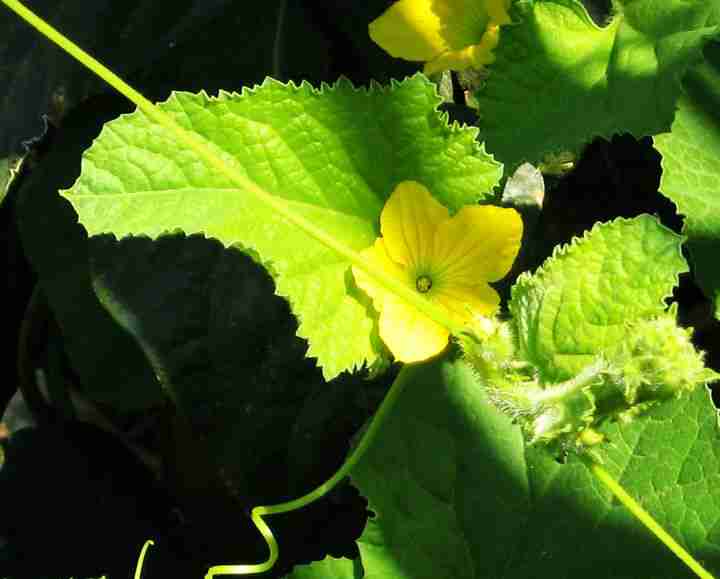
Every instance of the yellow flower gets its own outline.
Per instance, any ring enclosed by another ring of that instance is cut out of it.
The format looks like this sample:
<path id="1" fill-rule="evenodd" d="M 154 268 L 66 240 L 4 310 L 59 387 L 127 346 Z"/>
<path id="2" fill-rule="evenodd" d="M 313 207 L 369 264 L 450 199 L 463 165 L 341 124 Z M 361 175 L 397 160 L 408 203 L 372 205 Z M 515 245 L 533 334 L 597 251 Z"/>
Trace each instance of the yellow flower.
<path id="1" fill-rule="evenodd" d="M 491 206 L 466 206 L 451 218 L 447 209 L 432 197 L 429 191 L 418 182 L 404 181 L 397 185 L 382 211 L 380 221 L 382 236 L 370 247 L 361 252 L 371 266 L 383 270 L 432 302 L 444 308 L 449 317 L 463 326 L 477 315 L 489 316 L 497 310 L 500 300 L 498 294 L 487 282 L 499 280 L 507 274 L 518 252 L 522 236 L 522 221 L 516 210 Z M 354 266 L 353 271 L 357 285 L 369 295 L 379 313 L 379 334 L 397 360 L 405 362 L 422 361 L 439 353 L 448 345 L 449 331 L 377 283 L 372 278 Z"/>
<path id="2" fill-rule="evenodd" d="M 498 41 L 499 26 L 510 23 L 508 12 L 511 0 L 399 0 L 369 25 L 369 33 L 373 41 L 392 56 L 412 61 L 425 61 L 424 72 L 429 75 L 444 70 L 462 70 L 492 63 L 494 59 L 493 51 Z"/>

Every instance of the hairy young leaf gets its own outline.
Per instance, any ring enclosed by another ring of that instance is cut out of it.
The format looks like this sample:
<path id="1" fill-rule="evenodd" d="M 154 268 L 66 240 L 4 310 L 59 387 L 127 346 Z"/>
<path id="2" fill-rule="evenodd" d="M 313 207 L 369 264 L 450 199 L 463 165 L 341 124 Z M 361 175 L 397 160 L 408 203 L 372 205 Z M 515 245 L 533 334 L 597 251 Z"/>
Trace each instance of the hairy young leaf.
<path id="1" fill-rule="evenodd" d="M 706 52 L 707 60 L 689 71 L 684 81 L 685 92 L 681 98 L 671 132 L 654 137 L 655 145 L 662 155 L 662 171 L 660 190 L 673 201 L 685 218 L 683 231 L 688 237 L 688 245 L 697 278 L 707 295 L 720 306 L 720 269 L 717 264 L 720 247 L 720 44 L 714 43 Z"/>
<path id="2" fill-rule="evenodd" d="M 596 226 L 582 238 L 556 250 L 551 258 L 534 274 L 522 274 L 513 288 L 510 305 L 523 357 L 537 367 L 546 380 L 560 380 L 572 377 L 591 362 L 596 355 L 620 342 L 627 333 L 627 322 L 655 316 L 666 310 L 665 298 L 669 297 L 680 273 L 687 271 L 687 265 L 680 251 L 682 238 L 660 224 L 657 219 L 648 215 L 641 215 L 632 219 L 620 219 Z"/>
<path id="3" fill-rule="evenodd" d="M 539 0 L 518 3 L 513 18 L 519 25 L 502 28 L 500 43 L 486 85 L 477 95 L 482 118 L 481 127 L 489 151 L 513 168 L 524 161 L 537 163 L 547 154 L 566 150 L 575 151 L 596 136 L 609 137 L 616 133 L 630 133 L 637 136 L 659 133 L 669 128 L 680 89 L 679 80 L 686 68 L 699 58 L 702 45 L 718 29 L 713 14 L 717 10 L 718 0 L 625 0 L 615 3 L 616 13 L 605 28 L 596 27 L 578 0 Z"/>
<path id="4" fill-rule="evenodd" d="M 438 199 L 453 210 L 482 198 L 497 182 L 501 169 L 474 141 L 477 130 L 448 125 L 446 117 L 436 112 L 439 101 L 432 84 L 419 75 L 386 89 L 358 90 L 345 80 L 317 91 L 307 84 L 298 86 L 267 80 L 262 86 L 236 94 L 221 93 L 218 97 L 176 93 L 160 107 L 207 142 L 218 156 L 269 193 L 286 200 L 290 209 L 354 250 L 369 247 L 378 233 L 379 213 L 396 183 L 409 178 L 424 183 Z M 309 340 L 308 356 L 317 357 L 327 379 L 377 358 L 377 346 L 372 337 L 374 323 L 366 304 L 356 299 L 348 262 L 283 219 L 256 198 L 243 192 L 177 142 L 174 135 L 137 112 L 107 124 L 101 135 L 84 156 L 81 178 L 66 193 L 90 234 L 110 232 L 118 236 L 142 232 L 153 237 L 177 227 L 188 233 L 204 233 L 230 245 L 241 245 L 258 253 L 274 276 L 278 294 L 287 297 L 300 322 L 299 335 Z"/>
<path id="5" fill-rule="evenodd" d="M 524 449 L 519 429 L 487 402 L 483 387 L 463 362 L 438 362 L 418 369 L 365 458 L 353 471 L 352 480 L 368 498 L 372 517 L 358 543 L 366 579 L 484 578 L 575 577 L 633 579 L 678 579 L 692 576 L 685 566 L 622 507 L 577 459 L 561 465 L 539 446 Z M 718 478 L 720 463 L 712 449 L 718 444 L 717 415 L 704 388 L 651 410 L 647 419 L 602 428 L 611 443 L 599 450 L 609 471 L 675 537 L 713 572 L 720 572 L 720 539 L 716 527 L 720 497 Z"/>

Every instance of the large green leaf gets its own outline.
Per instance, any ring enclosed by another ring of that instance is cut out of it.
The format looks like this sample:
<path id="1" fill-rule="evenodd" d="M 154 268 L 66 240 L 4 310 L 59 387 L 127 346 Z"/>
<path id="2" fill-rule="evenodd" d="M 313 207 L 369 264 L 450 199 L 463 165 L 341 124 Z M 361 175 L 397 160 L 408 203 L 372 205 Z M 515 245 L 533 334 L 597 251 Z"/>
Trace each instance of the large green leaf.
<path id="1" fill-rule="evenodd" d="M 463 362 L 439 362 L 412 369 L 413 377 L 366 456 L 354 470 L 351 477 L 368 499 L 373 515 L 358 543 L 366 579 L 480 578 L 577 577 L 632 579 L 688 579 L 694 575 L 613 498 L 577 459 L 561 465 L 539 447 L 524 449 L 519 430 L 487 402 L 482 386 Z M 610 441 L 600 452 L 610 473 L 658 519 L 661 524 L 712 571 L 720 572 L 720 541 L 716 526 L 720 493 L 717 481 L 720 462 L 712 449 L 718 445 L 717 415 L 704 388 L 693 395 L 652 410 L 646 420 L 603 428 Z"/>
<path id="2" fill-rule="evenodd" d="M 471 370 L 463 364 L 435 363 L 414 368 L 405 391 L 370 449 L 352 473 L 352 480 L 369 500 L 369 508 L 373 513 L 359 542 L 366 579 L 386 577 L 416 579 L 435 577 L 460 578 L 501 576 L 499 562 L 506 558 L 514 537 L 527 522 L 528 484 L 523 462 L 522 434 L 508 420 L 487 405 L 480 385 L 474 380 Z M 495 538 L 482 545 L 482 561 L 476 561 L 468 532 L 482 532 L 484 522 Z M 498 516 L 498 508 L 505 509 L 509 516 Z"/>
<path id="3" fill-rule="evenodd" d="M 597 136 L 609 137 L 616 133 L 631 133 L 636 136 L 655 134 L 669 129 L 680 88 L 680 78 L 687 67 L 698 59 L 704 41 L 717 30 L 713 15 L 719 0 L 641 0 L 616 2 L 617 12 L 605 28 L 599 28 L 594 24 L 581 4 L 575 0 L 537 0 L 518 2 L 514 15 L 517 25 L 503 27 L 496 62 L 491 66 L 489 80 L 477 96 L 482 117 L 480 125 L 489 151 L 506 164 L 514 167 L 524 161 L 536 163 L 546 154 L 567 150 L 574 151 Z"/>
<path id="4" fill-rule="evenodd" d="M 706 52 L 707 60 L 689 71 L 684 81 L 685 91 L 679 102 L 678 110 L 670 133 L 655 136 L 655 145 L 661 153 L 663 170 L 660 187 L 661 191 L 677 205 L 679 212 L 685 216 L 684 232 L 687 236 L 695 274 L 705 292 L 720 306 L 720 269 L 718 265 L 718 253 L 720 249 L 720 44 L 713 44 Z"/>
<path id="5" fill-rule="evenodd" d="M 345 80 L 317 91 L 307 84 L 295 86 L 269 80 L 256 89 L 211 98 L 204 94 L 175 93 L 162 107 L 182 125 L 207 141 L 218 156 L 269 193 L 286 200 L 291 210 L 354 250 L 369 247 L 378 233 L 379 213 L 396 183 L 409 178 L 424 183 L 442 203 L 454 210 L 484 197 L 500 177 L 500 168 L 474 141 L 477 130 L 448 125 L 446 117 L 435 111 L 440 102 L 433 85 L 419 75 L 391 87 L 358 90 Z M 109 123 L 84 157 L 81 178 L 65 193 L 91 235 L 110 231 L 118 236 L 141 233 L 155 237 L 165 230 L 179 228 L 188 233 L 204 233 L 230 245 L 238 244 L 256 251 L 274 275 L 277 293 L 288 298 L 300 322 L 299 335 L 309 340 L 308 356 L 317 357 L 327 379 L 377 359 L 377 342 L 373 340 L 373 320 L 365 304 L 355 298 L 348 261 L 293 226 L 196 157 L 162 126 L 151 124 L 143 114 L 135 113 Z"/>
<path id="6" fill-rule="evenodd" d="M 526 273 L 520 276 L 512 291 L 511 308 L 523 357 L 537 367 L 548 380 L 561 380 L 576 374 L 600 352 L 616 345 L 627 333 L 627 322 L 656 316 L 666 309 L 664 299 L 670 296 L 680 273 L 687 271 L 687 265 L 680 251 L 682 238 L 660 224 L 657 219 L 648 215 L 641 215 L 633 219 L 618 219 L 609 223 L 596 225 L 586 236 L 556 250 L 553 256 L 534 274 Z"/>

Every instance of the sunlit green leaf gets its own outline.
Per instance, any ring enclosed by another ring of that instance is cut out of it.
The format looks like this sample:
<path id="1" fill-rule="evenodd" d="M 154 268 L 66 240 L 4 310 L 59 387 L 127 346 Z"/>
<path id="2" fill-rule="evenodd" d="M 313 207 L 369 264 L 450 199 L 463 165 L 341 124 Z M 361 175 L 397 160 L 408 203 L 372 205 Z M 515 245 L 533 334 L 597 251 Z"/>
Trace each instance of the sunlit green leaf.
<path id="1" fill-rule="evenodd" d="M 642 0 L 617 2 L 615 15 L 603 29 L 595 25 L 578 0 L 537 0 L 518 3 L 514 15 L 517 25 L 502 28 L 500 44 L 486 84 L 477 94 L 481 116 L 481 128 L 489 151 L 504 163 L 514 167 L 525 161 L 537 164 L 548 154 L 577 150 L 596 136 L 610 137 L 617 133 L 630 133 L 636 136 L 656 134 L 669 129 L 680 90 L 680 78 L 687 67 L 698 60 L 703 43 L 718 30 L 713 15 L 717 10 L 718 0 Z"/>
<path id="2" fill-rule="evenodd" d="M 272 81 L 238 95 L 222 93 L 217 97 L 176 93 L 161 107 L 185 127 L 208 141 L 218 156 L 271 194 L 288 201 L 289 208 L 352 249 L 359 250 L 369 246 L 377 236 L 380 211 L 395 185 L 406 178 L 422 182 L 436 198 L 453 210 L 486 196 L 497 183 L 501 168 L 475 143 L 476 130 L 452 125 L 436 109 L 440 101 L 433 86 L 420 75 L 388 88 L 357 89 L 344 80 L 318 91 L 307 85 L 285 85 Z M 243 192 L 177 142 L 174 135 L 137 112 L 110 123 L 84 157 L 81 177 L 66 194 L 91 235 L 108 231 L 118 236 L 143 233 L 153 237 L 175 228 L 218 238 L 226 245 L 240 245 L 255 251 L 274 276 L 278 294 L 288 298 L 300 322 L 299 335 L 309 341 L 308 355 L 317 358 L 327 379 L 377 359 L 378 345 L 373 337 L 374 319 L 364 300 L 358 300 L 349 269 L 349 262 L 282 219 L 254 197 Z"/>
<path id="3" fill-rule="evenodd" d="M 524 357 L 540 369 L 545 378 L 559 380 L 574 376 L 599 353 L 616 344 L 627 334 L 627 322 L 657 315 L 667 309 L 664 299 L 670 296 L 680 274 L 688 269 L 680 250 L 682 238 L 660 224 L 654 216 L 642 215 L 631 220 L 619 219 L 609 223 L 596 225 L 586 236 L 556 250 L 553 256 L 534 274 L 524 273 L 513 288 L 510 306 L 518 332 L 519 343 Z"/>

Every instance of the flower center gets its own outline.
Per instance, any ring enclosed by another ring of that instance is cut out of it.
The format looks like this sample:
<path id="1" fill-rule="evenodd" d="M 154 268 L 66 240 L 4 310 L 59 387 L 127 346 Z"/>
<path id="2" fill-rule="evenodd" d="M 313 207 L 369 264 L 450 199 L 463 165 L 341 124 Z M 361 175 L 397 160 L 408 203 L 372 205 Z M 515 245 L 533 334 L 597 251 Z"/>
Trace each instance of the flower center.
<path id="1" fill-rule="evenodd" d="M 420 275 L 416 280 L 416 289 L 421 293 L 427 293 L 431 289 L 432 285 L 432 281 L 430 277 L 426 275 Z"/>

